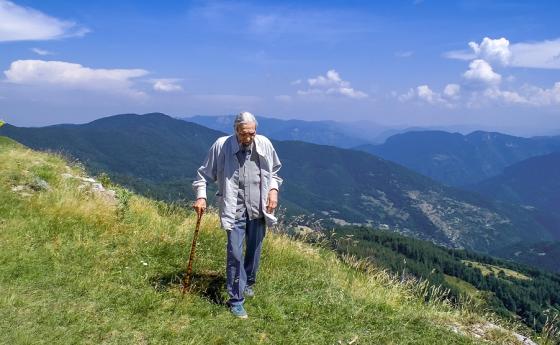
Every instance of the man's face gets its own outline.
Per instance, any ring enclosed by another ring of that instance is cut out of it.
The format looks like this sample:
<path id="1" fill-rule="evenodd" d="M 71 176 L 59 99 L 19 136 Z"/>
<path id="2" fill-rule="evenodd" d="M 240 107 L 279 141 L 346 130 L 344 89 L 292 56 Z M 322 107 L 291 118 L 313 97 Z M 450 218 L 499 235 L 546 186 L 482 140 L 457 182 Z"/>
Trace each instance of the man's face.
<path id="1" fill-rule="evenodd" d="M 243 123 L 238 126 L 236 130 L 236 133 L 238 140 L 242 145 L 247 146 L 251 145 L 253 141 L 256 134 L 256 124 L 254 123 Z"/>

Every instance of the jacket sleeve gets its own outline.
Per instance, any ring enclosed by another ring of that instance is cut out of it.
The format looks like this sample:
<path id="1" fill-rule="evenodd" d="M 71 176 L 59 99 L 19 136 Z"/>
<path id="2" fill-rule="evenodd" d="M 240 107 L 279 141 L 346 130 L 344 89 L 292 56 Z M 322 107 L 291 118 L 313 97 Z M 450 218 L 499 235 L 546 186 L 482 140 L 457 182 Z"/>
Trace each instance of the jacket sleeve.
<path id="1" fill-rule="evenodd" d="M 276 152 L 273 146 L 271 145 L 272 167 L 271 171 L 272 175 L 271 181 L 270 184 L 270 189 L 274 189 L 278 190 L 281 185 L 283 181 L 283 179 L 278 175 L 278 171 L 279 171 L 282 165 Z"/>
<path id="2" fill-rule="evenodd" d="M 219 144 L 217 140 L 212 146 L 209 151 L 205 160 L 202 165 L 198 168 L 197 172 L 197 176 L 192 185 L 196 195 L 196 199 L 203 198 L 207 199 L 206 188 L 209 181 L 214 182 L 217 180 L 217 163 L 219 152 Z"/>

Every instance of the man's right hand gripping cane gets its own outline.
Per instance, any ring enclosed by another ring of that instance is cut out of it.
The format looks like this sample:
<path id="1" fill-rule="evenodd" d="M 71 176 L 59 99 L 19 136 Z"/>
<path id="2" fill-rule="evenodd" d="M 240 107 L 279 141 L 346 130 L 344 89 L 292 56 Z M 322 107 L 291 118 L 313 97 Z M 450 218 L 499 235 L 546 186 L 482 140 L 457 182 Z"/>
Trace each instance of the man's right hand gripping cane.
<path id="1" fill-rule="evenodd" d="M 198 217 L 200 218 L 203 214 L 205 211 L 207 206 L 205 198 L 198 198 L 193 205 L 193 207 L 196 212 Z"/>

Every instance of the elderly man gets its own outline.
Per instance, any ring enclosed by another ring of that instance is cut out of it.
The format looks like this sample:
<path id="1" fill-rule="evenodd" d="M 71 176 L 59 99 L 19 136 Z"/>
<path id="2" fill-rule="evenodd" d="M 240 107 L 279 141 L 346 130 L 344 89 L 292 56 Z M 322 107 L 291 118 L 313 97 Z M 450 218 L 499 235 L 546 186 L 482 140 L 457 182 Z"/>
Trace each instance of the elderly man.
<path id="1" fill-rule="evenodd" d="M 273 213 L 278 203 L 278 191 L 282 181 L 278 174 L 281 164 L 272 144 L 266 137 L 256 134 L 257 122 L 254 116 L 248 112 L 241 112 L 234 121 L 235 134 L 217 139 L 210 149 L 202 166 L 198 169 L 197 178 L 193 183 L 197 198 L 193 206 L 199 216 L 206 210 L 206 186 L 210 180 L 218 183 L 217 199 L 221 224 L 227 233 L 227 257 L 226 272 L 230 311 L 236 316 L 242 318 L 248 317 L 243 305 L 245 296 L 250 297 L 254 295 L 253 287 L 255 283 L 266 226 L 275 224 L 277 220 Z M 243 242 L 245 238 L 246 245 L 245 255 L 243 255 Z"/>

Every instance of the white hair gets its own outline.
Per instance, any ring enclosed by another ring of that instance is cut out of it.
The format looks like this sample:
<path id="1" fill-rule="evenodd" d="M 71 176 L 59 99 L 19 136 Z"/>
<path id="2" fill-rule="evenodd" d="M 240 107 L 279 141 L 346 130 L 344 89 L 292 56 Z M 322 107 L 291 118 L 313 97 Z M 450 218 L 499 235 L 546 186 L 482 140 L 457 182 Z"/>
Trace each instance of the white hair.
<path id="1" fill-rule="evenodd" d="M 235 131 L 236 131 L 239 125 L 249 123 L 255 123 L 255 127 L 257 127 L 258 123 L 255 117 L 252 113 L 248 112 L 245 111 L 238 114 L 235 119 L 234 122 L 233 126 Z"/>

